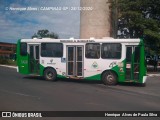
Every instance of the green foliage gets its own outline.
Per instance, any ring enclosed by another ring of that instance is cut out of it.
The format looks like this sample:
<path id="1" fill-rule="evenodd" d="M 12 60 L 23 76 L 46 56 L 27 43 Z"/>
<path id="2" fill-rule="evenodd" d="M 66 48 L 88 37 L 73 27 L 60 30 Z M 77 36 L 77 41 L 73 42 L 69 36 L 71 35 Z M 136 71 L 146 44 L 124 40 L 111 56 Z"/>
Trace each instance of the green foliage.
<path id="1" fill-rule="evenodd" d="M 8 60 L 1 57 L 0 58 L 0 64 L 8 64 Z"/>
<path id="2" fill-rule="evenodd" d="M 38 32 L 33 35 L 32 38 L 53 38 L 58 39 L 58 35 L 56 33 L 50 32 L 46 29 L 42 30 L 38 30 Z"/>
<path id="3" fill-rule="evenodd" d="M 117 10 L 118 8 L 118 18 L 121 19 L 125 19 L 125 24 L 124 26 L 128 28 L 130 33 L 130 37 L 132 38 L 136 38 L 143 37 L 145 40 L 146 45 L 150 47 L 148 48 L 151 48 L 151 51 L 154 50 L 158 51 L 158 48 L 160 53 L 160 0 L 117 0 L 118 2 L 116 5 Z M 151 45 L 155 47 L 153 47 L 149 46 Z M 115 1 L 117 1 L 116 0 L 112 0 Z M 113 6 L 115 6 L 114 3 Z"/>
<path id="4" fill-rule="evenodd" d="M 16 66 L 16 61 L 12 60 L 13 59 L 8 59 L 1 57 L 0 58 L 0 64 L 7 65 L 11 65 Z"/>

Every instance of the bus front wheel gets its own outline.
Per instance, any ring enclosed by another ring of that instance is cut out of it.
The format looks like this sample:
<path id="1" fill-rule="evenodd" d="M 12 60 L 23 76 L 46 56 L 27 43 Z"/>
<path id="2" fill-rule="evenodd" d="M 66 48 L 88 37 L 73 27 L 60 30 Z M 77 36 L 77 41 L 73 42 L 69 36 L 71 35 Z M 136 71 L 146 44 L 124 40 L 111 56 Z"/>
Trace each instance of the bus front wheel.
<path id="1" fill-rule="evenodd" d="M 55 70 L 52 68 L 47 68 L 44 72 L 44 76 L 45 80 L 52 81 L 56 81 L 57 74 Z"/>
<path id="2" fill-rule="evenodd" d="M 103 83 L 106 85 L 116 85 L 117 83 L 117 76 L 114 72 L 110 71 L 105 71 L 107 72 L 103 73 L 102 78 Z"/>

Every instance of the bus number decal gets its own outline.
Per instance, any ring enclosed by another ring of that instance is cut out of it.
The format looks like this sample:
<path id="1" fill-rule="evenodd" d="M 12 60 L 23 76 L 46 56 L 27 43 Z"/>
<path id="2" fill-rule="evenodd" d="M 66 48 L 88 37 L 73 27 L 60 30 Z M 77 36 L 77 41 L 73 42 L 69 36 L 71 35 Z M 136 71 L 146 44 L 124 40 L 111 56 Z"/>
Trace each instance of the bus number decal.
<path id="1" fill-rule="evenodd" d="M 66 63 L 66 58 L 61 58 L 61 62 L 64 63 Z"/>
<path id="2" fill-rule="evenodd" d="M 28 64 L 28 61 L 26 60 L 21 60 L 21 64 Z"/>
<path id="3" fill-rule="evenodd" d="M 109 66 L 111 68 L 112 68 L 118 64 L 116 62 L 112 62 Z"/>
<path id="4" fill-rule="evenodd" d="M 98 67 L 97 61 L 96 63 L 95 61 L 92 65 L 92 69 L 93 68 L 97 69 Z"/>
<path id="5" fill-rule="evenodd" d="M 53 63 L 53 59 L 50 59 L 50 63 L 46 63 L 49 64 L 55 65 L 57 63 Z"/>

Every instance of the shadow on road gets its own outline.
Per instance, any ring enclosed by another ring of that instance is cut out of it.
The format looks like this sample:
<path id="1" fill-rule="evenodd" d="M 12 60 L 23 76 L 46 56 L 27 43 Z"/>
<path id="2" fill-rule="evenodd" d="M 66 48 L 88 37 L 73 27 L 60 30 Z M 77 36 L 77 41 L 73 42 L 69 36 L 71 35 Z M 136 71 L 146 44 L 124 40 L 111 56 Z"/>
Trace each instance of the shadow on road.
<path id="1" fill-rule="evenodd" d="M 80 79 L 76 79 L 62 78 L 57 78 L 57 80 L 55 81 L 47 81 L 49 82 L 59 82 L 74 83 L 89 84 L 102 84 L 103 86 L 103 82 L 98 80 L 90 80 Z M 35 80 L 46 81 L 44 78 L 45 77 L 39 76 L 24 76 L 26 77 L 22 77 L 26 80 Z M 137 83 L 119 83 L 116 85 L 123 86 L 136 86 L 134 87 L 138 86 L 136 87 L 142 87 L 142 85 Z"/>
<path id="2" fill-rule="evenodd" d="M 145 84 L 135 83 L 131 83 L 133 82 L 129 83 L 125 82 L 127 83 L 119 83 L 116 85 L 123 86 L 128 86 L 141 87 L 145 87 Z"/>
<path id="3" fill-rule="evenodd" d="M 57 78 L 56 82 L 61 81 L 62 82 L 71 82 L 78 83 L 91 84 L 104 84 L 100 81 L 96 80 L 91 80 L 87 81 L 89 80 L 80 79 L 76 79 L 62 78 Z M 45 77 L 39 76 L 27 76 L 23 77 L 25 79 L 34 80 L 47 81 L 43 78 Z M 51 82 L 55 82 L 56 81 L 49 81 Z"/>
<path id="4" fill-rule="evenodd" d="M 45 81 L 45 79 L 41 76 L 26 76 L 22 78 L 29 80 L 27 79 L 32 80 L 38 80 Z"/>
<path id="5" fill-rule="evenodd" d="M 102 81 L 96 80 L 92 80 L 78 79 L 68 79 L 70 78 L 66 79 L 68 78 L 64 78 L 62 79 L 58 79 L 58 81 L 69 82 L 81 83 L 86 84 L 103 84 Z"/>

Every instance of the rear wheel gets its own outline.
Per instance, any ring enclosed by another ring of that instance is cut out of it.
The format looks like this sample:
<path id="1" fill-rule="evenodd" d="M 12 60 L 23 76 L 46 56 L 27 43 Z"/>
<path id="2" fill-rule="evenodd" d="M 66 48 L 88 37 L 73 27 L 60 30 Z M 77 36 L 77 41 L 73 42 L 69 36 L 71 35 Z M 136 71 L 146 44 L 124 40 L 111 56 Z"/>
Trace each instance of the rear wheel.
<path id="1" fill-rule="evenodd" d="M 109 71 L 105 71 L 107 72 L 103 73 L 102 78 L 103 83 L 106 85 L 116 85 L 117 83 L 117 75 L 113 72 Z"/>
<path id="2" fill-rule="evenodd" d="M 47 68 L 44 72 L 45 81 L 46 80 L 51 81 L 56 81 L 57 74 L 55 70 L 52 68 Z"/>

